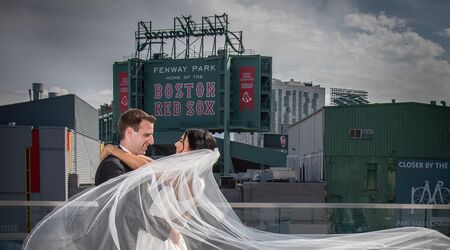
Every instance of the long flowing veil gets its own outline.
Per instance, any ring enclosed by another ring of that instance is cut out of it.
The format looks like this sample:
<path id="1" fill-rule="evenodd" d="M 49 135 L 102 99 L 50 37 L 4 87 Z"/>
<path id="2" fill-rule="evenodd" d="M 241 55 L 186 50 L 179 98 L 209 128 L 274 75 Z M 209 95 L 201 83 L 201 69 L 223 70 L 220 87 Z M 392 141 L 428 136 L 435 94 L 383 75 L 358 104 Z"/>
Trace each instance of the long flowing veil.
<path id="1" fill-rule="evenodd" d="M 146 166 L 111 180 L 99 186 L 86 191 L 62 207 L 57 208 L 37 225 L 24 242 L 22 249 L 165 249 L 337 249 L 450 249 L 450 239 L 437 231 L 423 228 L 400 228 L 373 232 L 343 235 L 297 235 L 275 234 L 254 229 L 244 226 L 222 194 L 212 175 L 212 167 L 219 157 L 218 150 L 197 150 L 191 152 L 173 155 L 159 159 Z M 168 235 L 173 228 L 181 232 L 183 246 L 173 246 Z"/>

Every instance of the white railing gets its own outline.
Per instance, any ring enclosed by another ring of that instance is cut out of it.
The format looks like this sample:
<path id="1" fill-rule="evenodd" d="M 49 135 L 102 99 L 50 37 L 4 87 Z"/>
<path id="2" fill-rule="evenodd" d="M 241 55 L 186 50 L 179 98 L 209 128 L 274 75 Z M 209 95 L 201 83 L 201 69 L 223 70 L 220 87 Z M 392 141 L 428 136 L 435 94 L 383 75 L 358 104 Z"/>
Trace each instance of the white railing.
<path id="1" fill-rule="evenodd" d="M 450 210 L 450 204 L 445 205 L 427 204 L 403 204 L 381 203 L 272 203 L 250 202 L 231 202 L 230 204 L 232 208 L 237 209 L 304 209 L 401 209 L 424 210 L 426 214 L 430 215 L 432 210 Z M 0 200 L 0 208 L 3 207 L 60 207 L 66 205 L 93 207 L 99 206 L 96 202 L 57 201 L 33 201 L 11 200 Z M 26 233 L 0 233 L 0 240 L 24 240 L 28 234 Z"/>

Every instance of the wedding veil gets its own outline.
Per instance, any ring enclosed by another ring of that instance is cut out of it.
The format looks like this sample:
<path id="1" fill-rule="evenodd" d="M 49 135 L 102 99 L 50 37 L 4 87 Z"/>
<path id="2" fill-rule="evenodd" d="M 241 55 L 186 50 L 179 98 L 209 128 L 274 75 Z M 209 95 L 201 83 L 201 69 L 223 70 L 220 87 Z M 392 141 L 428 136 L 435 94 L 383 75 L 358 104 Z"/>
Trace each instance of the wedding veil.
<path id="1" fill-rule="evenodd" d="M 22 249 L 136 249 L 140 237 L 154 238 L 166 244 L 170 229 L 178 229 L 188 249 L 384 249 L 450 249 L 450 239 L 437 231 L 423 228 L 400 228 L 373 232 L 343 235 L 296 235 L 276 234 L 253 229 L 243 225 L 221 192 L 213 176 L 212 167 L 219 157 L 219 151 L 197 150 L 192 152 L 177 154 L 159 159 L 146 166 L 118 177 L 78 195 L 63 207 L 57 208 L 39 223 L 24 242 Z M 157 249 L 149 244 L 148 249 Z"/>

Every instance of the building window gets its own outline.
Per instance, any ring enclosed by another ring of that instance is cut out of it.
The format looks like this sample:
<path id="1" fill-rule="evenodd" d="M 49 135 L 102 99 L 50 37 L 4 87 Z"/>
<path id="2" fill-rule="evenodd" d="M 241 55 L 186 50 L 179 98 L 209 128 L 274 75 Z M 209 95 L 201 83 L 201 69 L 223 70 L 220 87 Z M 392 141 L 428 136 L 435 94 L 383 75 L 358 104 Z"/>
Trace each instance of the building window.
<path id="1" fill-rule="evenodd" d="M 306 99 L 304 104 L 303 105 L 303 113 L 305 117 L 308 116 L 308 99 Z"/>
<path id="2" fill-rule="evenodd" d="M 297 116 L 300 121 L 302 117 L 302 103 L 303 105 L 302 96 L 302 91 L 299 91 L 298 94 L 298 116 Z"/>
<path id="3" fill-rule="evenodd" d="M 283 123 L 288 124 L 289 122 L 289 113 L 287 112 L 286 111 L 283 115 Z"/>
<path id="4" fill-rule="evenodd" d="M 281 124 L 281 134 L 286 135 L 288 134 L 288 131 L 290 124 Z"/>
<path id="5" fill-rule="evenodd" d="M 377 164 L 372 163 L 368 163 L 370 164 L 367 164 L 367 190 L 377 190 Z"/>
<path id="6" fill-rule="evenodd" d="M 318 93 L 314 93 L 313 95 L 312 104 L 312 108 L 313 112 L 317 111 L 317 107 L 318 95 L 319 97 Z"/>
<path id="7" fill-rule="evenodd" d="M 350 129 L 350 138 L 353 139 L 360 139 L 362 138 L 361 134 L 361 130 L 359 129 Z"/>
<path id="8" fill-rule="evenodd" d="M 297 95 L 296 90 L 293 90 L 292 99 L 292 116 L 296 116 L 297 110 L 296 111 L 297 107 Z"/>
<path id="9" fill-rule="evenodd" d="M 349 133 L 350 139 L 372 139 L 373 137 L 373 129 L 349 129 Z"/>
<path id="10" fill-rule="evenodd" d="M 304 92 L 303 94 L 304 98 L 303 111 L 303 113 L 305 117 L 308 116 L 309 112 L 309 105 L 310 101 L 309 94 L 308 92 Z"/>
<path id="11" fill-rule="evenodd" d="M 284 98 L 284 104 L 285 110 L 283 118 L 283 123 L 289 124 L 289 114 L 291 113 L 290 106 L 290 97 L 291 93 L 290 91 L 286 91 L 286 94 Z"/>
<path id="12" fill-rule="evenodd" d="M 278 89 L 278 94 L 277 98 L 278 102 L 277 107 L 277 116 L 278 130 L 274 131 L 277 133 L 279 133 L 279 131 L 282 121 L 282 103 L 282 90 L 280 89 Z"/>

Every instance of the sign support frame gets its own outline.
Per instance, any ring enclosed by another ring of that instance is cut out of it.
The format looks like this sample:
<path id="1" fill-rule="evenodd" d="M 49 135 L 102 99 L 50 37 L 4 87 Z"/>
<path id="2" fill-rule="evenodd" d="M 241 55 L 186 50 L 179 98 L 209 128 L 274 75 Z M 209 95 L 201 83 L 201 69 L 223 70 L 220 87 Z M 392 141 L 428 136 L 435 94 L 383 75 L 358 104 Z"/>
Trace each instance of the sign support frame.
<path id="1" fill-rule="evenodd" d="M 230 173 L 234 173 L 234 169 L 231 158 L 230 147 L 230 131 L 229 127 L 230 123 L 230 103 L 231 105 L 230 97 L 231 87 L 230 78 L 231 58 L 225 50 L 223 56 L 224 64 L 224 121 L 223 119 L 224 125 L 224 172 L 223 170 L 224 175 L 229 175 Z"/>

